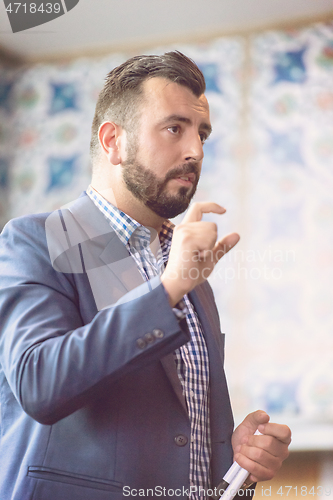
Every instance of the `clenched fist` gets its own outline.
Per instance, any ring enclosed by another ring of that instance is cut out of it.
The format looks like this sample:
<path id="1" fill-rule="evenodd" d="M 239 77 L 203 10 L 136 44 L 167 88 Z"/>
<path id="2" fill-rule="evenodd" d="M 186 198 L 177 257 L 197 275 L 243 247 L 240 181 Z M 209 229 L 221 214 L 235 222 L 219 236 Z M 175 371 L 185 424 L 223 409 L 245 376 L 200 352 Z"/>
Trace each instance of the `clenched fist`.
<path id="1" fill-rule="evenodd" d="M 249 414 L 244 420 L 235 430 L 232 437 L 232 444 L 234 451 L 234 458 L 240 466 L 244 468 L 250 472 L 249 481 L 253 482 L 270 480 L 274 477 L 289 454 L 288 448 L 291 442 L 291 432 L 288 426 L 269 422 L 269 416 L 263 411 L 258 410 Z M 253 435 L 257 428 L 262 435 Z"/>

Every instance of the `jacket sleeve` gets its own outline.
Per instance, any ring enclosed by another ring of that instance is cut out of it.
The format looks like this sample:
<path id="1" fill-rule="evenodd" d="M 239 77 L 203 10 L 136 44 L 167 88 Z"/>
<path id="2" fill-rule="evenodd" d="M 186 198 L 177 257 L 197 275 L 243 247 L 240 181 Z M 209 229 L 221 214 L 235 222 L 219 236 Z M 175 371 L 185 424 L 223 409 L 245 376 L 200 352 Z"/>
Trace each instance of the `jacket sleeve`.
<path id="1" fill-rule="evenodd" d="M 94 398 L 103 397 L 109 385 L 133 370 L 138 370 L 150 362 L 156 361 L 174 350 L 190 339 L 185 319 L 178 323 L 170 306 L 164 289 L 158 278 L 153 278 L 150 292 L 141 294 L 138 288 L 128 293 L 125 300 L 97 312 L 86 325 L 82 318 L 82 310 L 79 306 L 79 296 L 75 275 L 57 272 L 51 265 L 45 237 L 45 221 L 43 217 L 31 216 L 11 221 L 4 230 L 0 242 L 0 363 L 13 393 L 25 412 L 40 423 L 52 424 L 81 408 Z"/>

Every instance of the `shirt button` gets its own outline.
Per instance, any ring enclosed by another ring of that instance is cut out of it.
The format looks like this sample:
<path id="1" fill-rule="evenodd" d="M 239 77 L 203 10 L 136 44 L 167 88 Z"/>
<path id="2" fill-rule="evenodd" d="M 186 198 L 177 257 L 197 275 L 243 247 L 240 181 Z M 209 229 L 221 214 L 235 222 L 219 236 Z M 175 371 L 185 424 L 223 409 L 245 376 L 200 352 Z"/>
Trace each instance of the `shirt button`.
<path id="1" fill-rule="evenodd" d="M 162 330 L 158 329 L 154 329 L 152 333 L 153 333 L 153 334 L 156 338 L 160 339 L 164 337 L 164 332 Z"/>
<path id="2" fill-rule="evenodd" d="M 179 435 L 175 437 L 175 442 L 177 446 L 182 447 L 186 445 L 188 441 L 188 438 L 186 436 L 182 435 Z"/>
<path id="3" fill-rule="evenodd" d="M 193 390 L 190 391 L 190 395 L 193 399 L 195 395 L 195 394 Z"/>

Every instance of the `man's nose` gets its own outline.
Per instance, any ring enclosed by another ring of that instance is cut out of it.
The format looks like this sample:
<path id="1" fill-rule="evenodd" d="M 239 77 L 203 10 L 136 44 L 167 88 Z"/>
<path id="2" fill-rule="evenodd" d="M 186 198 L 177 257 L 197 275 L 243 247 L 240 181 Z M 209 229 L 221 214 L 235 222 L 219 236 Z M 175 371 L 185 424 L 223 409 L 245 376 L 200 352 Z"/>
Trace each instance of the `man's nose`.
<path id="1" fill-rule="evenodd" d="M 188 161 L 193 160 L 198 162 L 202 160 L 204 156 L 202 139 L 201 138 L 199 134 L 190 134 L 192 135 L 188 137 L 188 141 L 186 141 L 186 145 L 184 151 L 184 157 L 186 161 Z"/>

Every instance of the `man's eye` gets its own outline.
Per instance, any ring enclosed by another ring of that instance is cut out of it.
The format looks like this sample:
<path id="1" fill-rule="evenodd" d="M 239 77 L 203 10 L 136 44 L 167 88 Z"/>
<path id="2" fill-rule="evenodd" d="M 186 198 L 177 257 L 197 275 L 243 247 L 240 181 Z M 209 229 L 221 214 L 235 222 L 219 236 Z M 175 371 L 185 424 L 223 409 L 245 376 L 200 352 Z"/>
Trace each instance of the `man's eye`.
<path id="1" fill-rule="evenodd" d="M 168 130 L 173 134 L 178 134 L 180 131 L 180 127 L 178 126 L 171 126 L 173 127 L 169 127 Z"/>

